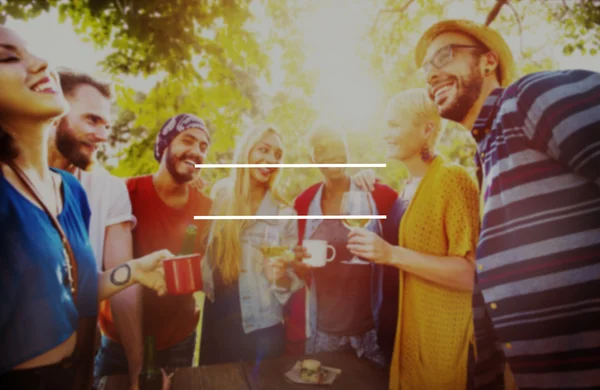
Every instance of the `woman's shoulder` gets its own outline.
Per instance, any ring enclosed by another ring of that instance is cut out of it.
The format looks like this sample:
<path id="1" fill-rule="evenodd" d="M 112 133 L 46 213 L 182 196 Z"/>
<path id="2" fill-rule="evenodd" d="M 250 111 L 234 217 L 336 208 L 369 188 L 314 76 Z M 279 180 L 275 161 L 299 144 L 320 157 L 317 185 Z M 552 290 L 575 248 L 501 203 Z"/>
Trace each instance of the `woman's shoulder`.
<path id="1" fill-rule="evenodd" d="M 294 198 L 293 203 L 294 209 L 303 214 L 307 212 L 310 204 L 318 192 L 320 187 L 323 185 L 323 182 L 318 182 L 303 190 Z"/>
<path id="2" fill-rule="evenodd" d="M 284 196 L 279 193 L 275 191 L 269 191 L 268 195 L 271 202 L 277 207 L 279 215 L 296 215 L 296 211 L 293 206 L 293 204 L 288 201 Z"/>
<path id="3" fill-rule="evenodd" d="M 228 191 L 232 190 L 232 181 L 229 176 L 221 179 L 214 183 L 211 189 L 209 197 L 214 201 L 218 201 L 218 200 L 223 198 L 223 196 L 227 194 Z"/>
<path id="4" fill-rule="evenodd" d="M 462 199 L 469 203 L 477 200 L 479 191 L 476 180 L 465 167 L 455 163 L 445 162 L 439 168 L 438 175 L 434 181 L 435 190 L 431 191 L 437 195 L 434 195 L 443 202 L 454 202 L 459 199 Z"/>
<path id="5" fill-rule="evenodd" d="M 443 161 L 440 165 L 438 172 L 439 180 L 436 180 L 440 186 L 450 186 L 461 185 L 461 186 L 468 185 L 466 186 L 476 185 L 476 181 L 474 176 L 463 166 L 459 164 L 453 162 Z"/>

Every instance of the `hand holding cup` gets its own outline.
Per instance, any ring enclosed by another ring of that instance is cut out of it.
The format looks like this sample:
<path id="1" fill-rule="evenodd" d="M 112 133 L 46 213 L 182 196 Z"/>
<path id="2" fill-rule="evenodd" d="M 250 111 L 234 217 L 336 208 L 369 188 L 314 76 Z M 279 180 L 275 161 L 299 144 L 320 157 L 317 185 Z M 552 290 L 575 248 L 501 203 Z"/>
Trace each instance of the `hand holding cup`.
<path id="1" fill-rule="evenodd" d="M 266 277 L 269 282 L 273 284 L 282 279 L 285 275 L 285 267 L 286 263 L 284 259 L 280 257 L 273 257 L 269 258 L 263 258 L 263 267 Z"/>
<path id="2" fill-rule="evenodd" d="M 174 256 L 172 253 L 165 249 L 165 250 L 156 251 L 138 259 L 130 260 L 128 263 L 131 270 L 131 276 L 133 281 L 141 284 L 158 292 L 159 295 L 164 295 L 166 292 L 166 284 L 163 266 L 163 260 Z"/>

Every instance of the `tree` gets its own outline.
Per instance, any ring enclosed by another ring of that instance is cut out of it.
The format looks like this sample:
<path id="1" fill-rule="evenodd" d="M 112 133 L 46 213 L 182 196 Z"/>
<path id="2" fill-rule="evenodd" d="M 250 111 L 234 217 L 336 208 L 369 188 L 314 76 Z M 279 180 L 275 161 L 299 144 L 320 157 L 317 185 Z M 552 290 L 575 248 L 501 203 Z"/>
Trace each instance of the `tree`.
<path id="1" fill-rule="evenodd" d="M 250 9 L 251 0 L 202 1 L 198 0 L 18 0 L 0 3 L 0 22 L 8 17 L 28 20 L 52 9 L 57 9 L 61 20 L 70 19 L 78 33 L 98 47 L 110 47 L 110 54 L 100 63 L 117 82 L 117 117 L 108 147 L 100 151 L 99 158 L 105 162 L 117 152 L 117 167 L 108 167 L 121 176 L 131 176 L 149 173 L 157 168 L 153 156 L 153 147 L 156 134 L 161 125 L 171 116 L 183 112 L 190 112 L 205 118 L 214 132 L 211 153 L 218 158 L 226 157 L 232 147 L 234 137 L 244 115 L 254 115 L 257 108 L 256 89 L 252 77 L 268 76 L 267 59 L 248 25 L 252 20 Z M 146 96 L 122 85 L 121 75 L 147 75 L 158 73 L 167 75 Z"/>
<path id="2" fill-rule="evenodd" d="M 243 90 L 239 89 L 237 79 L 229 74 L 210 74 L 205 81 L 197 80 L 184 83 L 176 77 L 169 76 L 160 82 L 141 100 L 136 92 L 128 88 L 121 87 L 117 89 L 117 100 L 120 108 L 135 116 L 135 120 L 128 123 L 129 129 L 141 128 L 145 130 L 139 132 L 121 156 L 118 166 L 113 169 L 113 173 L 120 176 L 128 176 L 145 174 L 155 171 L 158 163 L 154 159 L 153 154 L 155 139 L 159 129 L 168 118 L 181 113 L 192 113 L 204 119 L 212 133 L 212 142 L 209 158 L 218 160 L 232 148 L 235 135 L 242 122 L 242 117 L 251 110 L 252 104 L 248 97 L 243 94 Z"/>
<path id="3" fill-rule="evenodd" d="M 250 0 L 199 1 L 195 0 L 51 0 L 10 0 L 0 5 L 0 23 L 8 17 L 28 20 L 53 8 L 58 10 L 62 22 L 69 17 L 78 33 L 100 48 L 109 46 L 113 51 L 101 62 L 106 71 L 112 74 L 148 75 L 163 71 L 173 74 L 182 74 L 185 78 L 200 77 L 199 70 L 210 57 L 217 57 L 222 62 L 230 61 L 235 64 L 255 63 L 264 68 L 266 61 L 252 34 L 245 27 L 251 16 L 249 9 Z"/>
<path id="4" fill-rule="evenodd" d="M 558 22 L 561 27 L 559 30 L 565 41 L 563 53 L 569 55 L 578 50 L 582 54 L 596 55 L 600 48 L 600 0 L 577 0 L 579 1 L 545 2 L 545 4 L 548 9 L 548 20 Z"/>
<path id="5" fill-rule="evenodd" d="M 445 18 L 448 13 L 454 9 L 464 7 L 472 8 L 476 13 L 480 22 L 484 22 L 495 2 L 491 0 L 460 1 L 448 0 L 381 0 L 379 7 L 381 11 L 371 33 L 373 42 L 378 48 L 377 53 L 373 58 L 373 66 L 379 69 L 381 73 L 385 74 L 388 97 L 395 93 L 408 88 L 421 87 L 425 86 L 425 79 L 415 67 L 413 51 L 419 37 L 430 24 Z M 490 25 L 506 37 L 517 37 L 520 45 L 511 47 L 516 61 L 518 76 L 555 67 L 551 54 L 546 50 L 548 43 L 537 40 L 528 40 L 527 36 L 531 35 L 543 24 L 548 22 L 544 6 L 538 2 L 526 1 L 512 1 L 509 6 L 505 5 Z M 447 121 L 444 132 L 438 147 L 439 152 L 449 160 L 464 165 L 474 176 L 475 168 L 473 156 L 476 151 L 476 145 L 469 133 L 457 123 Z M 380 171 L 382 175 L 388 175 L 387 180 L 397 180 L 407 176 L 402 167 L 394 168 L 392 176 L 389 169 Z"/>
<path id="6" fill-rule="evenodd" d="M 109 160 L 120 151 L 129 143 L 133 140 L 141 138 L 146 135 L 147 129 L 141 127 L 135 126 L 135 122 L 136 118 L 135 113 L 127 109 L 122 109 L 115 101 L 112 106 L 112 112 L 116 114 L 116 119 L 113 121 L 107 142 L 100 145 L 97 154 L 98 161 L 107 166 Z M 135 101 L 142 102 L 145 98 L 145 94 L 139 93 L 135 97 Z"/>
<path id="7" fill-rule="evenodd" d="M 207 120 L 213 141 L 208 158 L 212 162 L 230 162 L 237 137 L 246 126 L 274 125 L 283 135 L 286 148 L 285 163 L 309 162 L 305 134 L 314 124 L 320 112 L 309 103 L 317 80 L 315 73 L 306 68 L 297 16 L 319 9 L 322 0 L 225 0 L 221 1 L 195 0 L 77 0 L 19 0 L 0 5 L 0 18 L 11 17 L 26 19 L 52 8 L 58 9 L 62 19 L 69 18 L 81 33 L 98 46 L 108 45 L 112 51 L 102 64 L 112 75 L 164 73 L 168 75 L 147 94 L 142 95 L 118 83 L 117 92 L 118 115 L 110 141 L 110 149 L 100 154 L 101 159 L 112 157 L 116 149 L 120 154 L 112 172 L 123 177 L 151 173 L 158 166 L 153 157 L 153 146 L 157 131 L 170 116 L 189 111 Z M 372 0 L 371 5 L 382 12 L 373 14 L 373 28 L 360 45 L 381 77 L 386 99 L 403 89 L 425 86 L 425 80 L 414 64 L 414 44 L 428 25 L 447 16 L 450 11 L 466 7 L 475 11 L 478 19 L 483 23 L 495 0 Z M 575 27 L 583 24 L 596 28 L 595 2 L 588 0 L 558 2 L 512 0 L 503 6 L 491 25 L 504 35 L 519 38 L 518 45 L 512 44 L 520 75 L 554 67 L 548 43 L 528 39 L 542 25 L 554 24 L 560 30 L 572 18 Z M 449 159 L 472 169 L 475 145 L 471 137 L 457 124 L 448 122 L 438 150 Z M 381 162 L 381 134 L 376 133 L 386 125 L 380 119 L 369 125 L 370 134 L 349 134 L 348 139 L 352 162 Z M 320 178 L 316 169 L 284 169 L 281 176 L 282 188 L 288 199 Z M 274 49 L 280 52 L 284 81 L 278 89 L 267 93 L 263 88 L 269 81 L 272 64 L 268 58 Z M 377 170 L 385 182 L 400 190 L 407 173 L 401 164 L 388 161 L 388 168 Z M 203 171 L 203 176 L 210 185 L 228 173 L 224 168 Z M 250 23 L 258 17 L 268 28 L 257 29 Z M 385 104 L 378 108 L 376 118 L 382 119 Z M 555 13 L 568 8 L 560 20 Z"/>

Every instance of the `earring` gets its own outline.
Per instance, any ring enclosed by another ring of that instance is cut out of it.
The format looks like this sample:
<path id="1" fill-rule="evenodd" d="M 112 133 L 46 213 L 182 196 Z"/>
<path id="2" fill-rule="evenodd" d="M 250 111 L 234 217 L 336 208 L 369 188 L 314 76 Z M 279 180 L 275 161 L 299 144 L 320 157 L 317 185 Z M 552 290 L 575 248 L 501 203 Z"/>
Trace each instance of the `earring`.
<path id="1" fill-rule="evenodd" d="M 421 158 L 424 162 L 428 162 L 430 161 L 432 157 L 428 146 L 426 145 L 424 145 L 421 150 Z"/>

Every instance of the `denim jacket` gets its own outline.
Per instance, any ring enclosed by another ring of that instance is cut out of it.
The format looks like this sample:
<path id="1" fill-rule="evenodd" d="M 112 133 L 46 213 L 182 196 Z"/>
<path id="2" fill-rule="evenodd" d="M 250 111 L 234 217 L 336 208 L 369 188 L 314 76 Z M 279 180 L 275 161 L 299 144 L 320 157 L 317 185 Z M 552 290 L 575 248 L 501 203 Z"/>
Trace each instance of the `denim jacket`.
<path id="1" fill-rule="evenodd" d="M 292 281 L 290 288 L 286 289 L 280 287 L 272 288 L 262 269 L 263 256 L 259 249 L 267 225 L 279 226 L 282 243 L 292 248 L 297 242 L 297 221 L 293 219 L 273 220 L 266 220 L 259 219 L 246 221 L 240 237 L 241 245 L 241 273 L 238 281 L 239 285 L 241 313 L 244 332 L 247 334 L 254 331 L 283 323 L 283 307 L 293 293 L 303 287 L 303 282 L 295 275 L 291 269 L 286 270 Z M 291 207 L 286 206 L 275 200 L 269 190 L 265 195 L 258 210 L 257 215 L 296 215 L 295 210 Z M 214 288 L 213 271 L 210 250 L 208 250 L 202 263 L 202 268 L 204 291 L 208 299 L 214 302 Z M 208 239 L 212 239 L 212 230 Z"/>
<path id="2" fill-rule="evenodd" d="M 378 264 L 372 263 L 370 266 L 372 270 L 371 277 L 371 306 L 375 328 L 379 327 L 379 310 L 381 306 L 383 298 L 382 286 L 383 280 L 383 266 Z M 307 351 L 312 351 L 312 347 L 316 333 L 317 327 L 317 287 L 315 281 L 314 276 L 312 274 L 310 286 L 308 290 L 308 317 L 307 336 L 308 338 L 306 346 Z M 321 207 L 321 200 L 323 192 L 323 186 L 322 184 L 309 205 L 308 215 L 323 215 Z M 306 228 L 303 239 L 309 239 L 323 220 L 315 219 L 307 220 Z M 372 221 L 366 229 L 375 233 L 381 236 L 381 231 L 380 224 Z M 374 210 L 377 210 L 376 206 L 371 194 L 368 194 Z M 355 192 L 359 190 L 352 181 L 350 190 Z M 374 214 L 379 214 L 379 211 L 374 211 Z M 350 266 L 358 266 L 356 265 L 347 265 Z M 363 267 L 368 265 L 362 265 Z"/>

